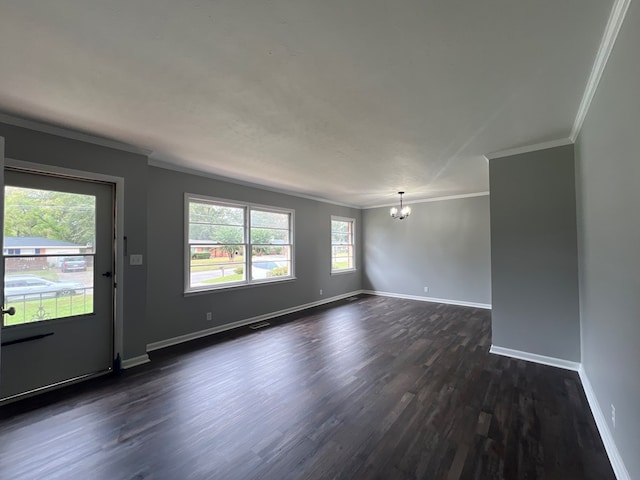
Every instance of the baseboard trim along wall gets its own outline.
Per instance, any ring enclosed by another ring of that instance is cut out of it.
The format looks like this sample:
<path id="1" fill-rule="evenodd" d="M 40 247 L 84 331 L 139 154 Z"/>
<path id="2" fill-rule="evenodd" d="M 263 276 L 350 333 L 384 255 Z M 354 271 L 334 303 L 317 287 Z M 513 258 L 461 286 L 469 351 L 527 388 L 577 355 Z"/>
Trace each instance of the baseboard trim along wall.
<path id="1" fill-rule="evenodd" d="M 490 353 L 532 362 L 577 372 L 611 464 L 618 480 L 631 480 L 605 419 L 589 380 L 581 364 L 577 362 L 491 345 Z M 215 327 L 147 344 L 147 352 L 164 348 L 247 325 L 334 302 L 360 294 L 364 294 L 455 305 L 487 309 L 491 309 L 491 304 L 487 304 L 409 295 L 367 290 L 358 290 L 313 302 L 257 316 Z M 122 368 L 126 369 L 147 363 L 151 360 L 147 354 L 123 360 Z"/>
<path id="2" fill-rule="evenodd" d="M 240 327 L 289 314 L 341 300 L 361 293 L 363 293 L 359 290 L 293 307 L 269 313 L 214 327 L 159 341 L 147 344 L 147 352 L 157 350 L 189 341 L 230 330 Z"/>
<path id="3" fill-rule="evenodd" d="M 387 292 L 368 290 L 362 290 L 361 293 L 379 296 L 383 296 L 397 298 L 421 301 L 447 304 L 472 307 L 486 309 L 491 309 L 491 304 L 487 304 L 464 301 L 439 298 L 409 295 Z"/>
<path id="4" fill-rule="evenodd" d="M 249 318 L 226 324 L 147 344 L 147 352 L 157 350 L 182 343 L 241 327 L 258 322 L 334 302 L 356 295 L 362 294 L 366 294 L 440 303 L 488 309 L 492 308 L 490 304 L 484 304 L 462 301 L 416 296 L 406 295 L 384 292 L 365 290 L 358 290 L 297 306 L 277 311 L 264 314 Z M 123 361 L 123 368 L 128 368 L 145 363 L 149 361 L 148 356 L 143 356 Z"/>
<path id="5" fill-rule="evenodd" d="M 121 367 L 124 369 L 132 368 L 146 363 L 150 362 L 150 358 L 147 354 L 142 355 L 123 360 Z"/>
<path id="6" fill-rule="evenodd" d="M 620 480 L 632 480 L 626 468 L 619 452 L 607 423 L 603 412 L 598 402 L 597 398 L 586 373 L 582 365 L 578 371 L 585 394 L 591 410 L 611 464 L 617 479 Z"/>
<path id="7" fill-rule="evenodd" d="M 490 353 L 523 360 L 573 371 L 579 371 L 581 364 L 579 363 L 557 358 L 507 348 L 494 345 L 490 346 Z"/>
<path id="8" fill-rule="evenodd" d="M 491 353 L 546 365 L 574 371 L 578 373 L 588 403 L 592 413 L 609 459 L 617 479 L 620 480 L 632 480 L 625 466 L 614 440 L 596 396 L 586 373 L 581 363 L 573 362 L 562 359 L 535 354 L 492 345 L 490 349 Z"/>

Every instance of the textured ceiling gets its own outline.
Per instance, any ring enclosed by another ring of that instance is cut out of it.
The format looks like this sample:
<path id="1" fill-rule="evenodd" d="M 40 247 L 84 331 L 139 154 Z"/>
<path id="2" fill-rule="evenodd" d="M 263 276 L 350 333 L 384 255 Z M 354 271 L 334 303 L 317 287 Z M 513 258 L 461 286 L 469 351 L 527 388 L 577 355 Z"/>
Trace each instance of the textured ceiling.
<path id="1" fill-rule="evenodd" d="M 153 160 L 353 205 L 368 206 L 395 201 L 397 190 L 405 190 L 407 201 L 488 191 L 488 165 L 482 154 L 569 136 L 614 0 L 484 0 L 383 0 L 135 0 L 41 0 L 0 0 L 0 111 L 128 143 L 151 151 Z"/>

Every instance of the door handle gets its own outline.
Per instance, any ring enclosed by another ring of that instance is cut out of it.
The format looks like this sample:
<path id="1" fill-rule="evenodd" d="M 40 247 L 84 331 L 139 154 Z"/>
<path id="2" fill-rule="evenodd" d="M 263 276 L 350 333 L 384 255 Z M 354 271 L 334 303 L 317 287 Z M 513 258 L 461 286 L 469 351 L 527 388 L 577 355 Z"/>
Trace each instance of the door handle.
<path id="1" fill-rule="evenodd" d="M 14 307 L 13 306 L 6 309 L 2 308 L 1 311 L 2 315 L 3 315 L 7 314 L 12 316 L 15 315 L 16 311 Z"/>
<path id="2" fill-rule="evenodd" d="M 108 278 L 112 277 L 112 272 L 108 271 L 109 272 L 105 272 L 101 275 Z"/>

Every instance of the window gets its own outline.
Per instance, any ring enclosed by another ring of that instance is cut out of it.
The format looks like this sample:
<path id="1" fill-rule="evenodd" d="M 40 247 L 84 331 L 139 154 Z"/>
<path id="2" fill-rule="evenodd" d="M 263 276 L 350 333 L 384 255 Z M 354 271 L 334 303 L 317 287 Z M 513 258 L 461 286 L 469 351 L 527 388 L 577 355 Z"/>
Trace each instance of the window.
<path id="1" fill-rule="evenodd" d="M 331 246 L 332 250 L 331 265 L 331 272 L 334 273 L 346 272 L 355 270 L 355 219 L 331 216 Z"/>
<path id="2" fill-rule="evenodd" d="M 49 190 L 9 184 L 4 187 L 4 219 L 3 260 L 5 269 L 4 286 L 4 301 L 15 308 L 15 315 L 5 315 L 0 323 L 5 327 L 86 315 L 94 314 L 94 274 L 67 275 L 67 269 L 60 268 L 58 253 L 72 250 L 85 252 L 86 256 L 72 257 L 82 259 L 83 269 L 74 269 L 86 271 L 86 259 L 94 259 L 93 249 L 96 244 L 96 195 L 92 194 L 58 190 Z M 30 184 L 35 180 L 10 172 L 11 180 L 21 185 Z M 50 179 L 56 186 L 55 179 Z"/>
<path id="3" fill-rule="evenodd" d="M 245 285 L 278 281 L 293 278 L 293 211 L 273 207 L 245 204 L 190 194 L 187 193 L 185 203 L 186 228 L 185 291 L 190 292 Z"/>

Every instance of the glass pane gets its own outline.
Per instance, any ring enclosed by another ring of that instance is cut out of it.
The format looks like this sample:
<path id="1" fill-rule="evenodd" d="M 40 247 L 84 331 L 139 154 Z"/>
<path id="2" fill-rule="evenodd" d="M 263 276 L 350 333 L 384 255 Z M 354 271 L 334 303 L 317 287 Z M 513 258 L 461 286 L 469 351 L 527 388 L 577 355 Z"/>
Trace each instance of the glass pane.
<path id="1" fill-rule="evenodd" d="M 352 256 L 352 252 L 353 248 L 352 246 L 347 245 L 345 246 L 333 246 L 332 249 L 332 253 L 333 257 Z"/>
<path id="2" fill-rule="evenodd" d="M 351 235 L 347 233 L 333 233 L 332 236 L 332 243 L 335 244 L 348 244 L 352 243 L 351 240 Z"/>
<path id="3" fill-rule="evenodd" d="M 282 229 L 290 229 L 289 220 L 290 214 L 286 213 L 268 212 L 269 211 L 251 210 L 251 227 L 262 227 Z"/>
<path id="4" fill-rule="evenodd" d="M 270 245 L 268 244 L 289 244 L 289 231 L 287 230 L 263 228 L 256 228 L 252 227 L 251 232 L 251 242 L 254 244 Z"/>
<path id="5" fill-rule="evenodd" d="M 332 270 L 336 271 L 339 270 L 353 269 L 353 258 L 351 257 L 342 257 L 340 258 L 334 259 L 332 263 Z"/>
<path id="6" fill-rule="evenodd" d="M 5 206 L 3 254 L 11 255 L 81 254 L 94 252 L 95 238 L 95 196 L 89 195 L 7 186 L 5 186 Z"/>
<path id="7" fill-rule="evenodd" d="M 346 233 L 350 232 L 350 226 L 351 222 L 345 221 L 332 220 L 332 233 Z"/>
<path id="8" fill-rule="evenodd" d="M 234 207 L 218 205 L 207 203 L 203 203 L 191 200 L 189 204 L 189 223 L 196 223 L 226 225 L 233 225 L 240 226 L 244 225 L 244 207 Z"/>
<path id="9" fill-rule="evenodd" d="M 269 245 L 265 246 L 252 246 L 252 261 L 257 262 L 273 260 L 274 261 L 290 261 L 290 245 Z"/>
<path id="10" fill-rule="evenodd" d="M 4 315 L 4 325 L 8 326 L 93 313 L 93 256 L 51 256 L 5 257 L 5 277 L 4 281 L 5 305 L 16 308 L 16 314 L 12 316 Z"/>
<path id="11" fill-rule="evenodd" d="M 334 270 L 347 269 L 354 268 L 353 259 L 353 246 L 332 246 L 332 269 Z"/>
<path id="12" fill-rule="evenodd" d="M 4 325 L 14 325 L 93 313 L 93 265 L 96 223 L 95 209 L 96 197 L 91 195 L 9 186 L 5 186 L 5 212 L 3 250 L 5 269 L 5 305 L 16 308 L 15 316 L 4 316 Z"/>
<path id="13" fill-rule="evenodd" d="M 189 239 L 190 243 L 207 242 L 222 244 L 233 244 L 244 243 L 244 227 L 240 226 L 212 225 L 204 224 L 189 224 Z"/>
<path id="14" fill-rule="evenodd" d="M 192 245 L 190 249 L 190 287 L 195 288 L 243 281 L 247 278 L 244 270 L 245 252 L 245 246 L 237 244 L 211 247 L 211 245 Z"/>
<path id="15" fill-rule="evenodd" d="M 286 261 L 260 260 L 262 261 L 253 262 L 252 267 L 252 280 L 276 277 L 285 277 L 290 275 L 290 262 Z"/>
<path id="16" fill-rule="evenodd" d="M 252 279 L 261 279 L 282 276 L 288 276 L 291 274 L 290 263 L 290 245 L 284 246 L 269 246 L 265 247 L 259 246 L 254 246 L 252 250 Z"/>

